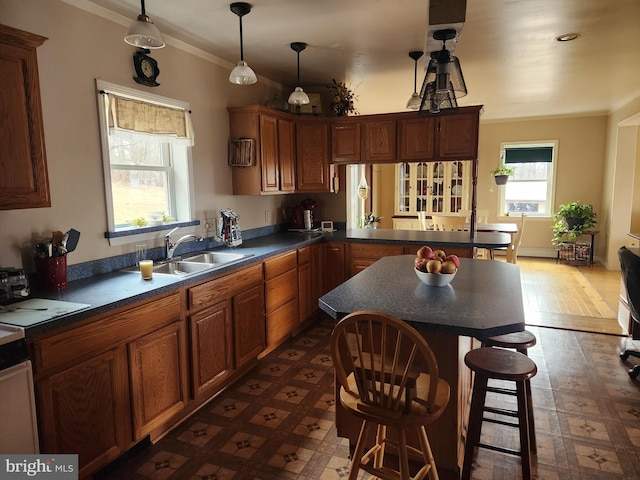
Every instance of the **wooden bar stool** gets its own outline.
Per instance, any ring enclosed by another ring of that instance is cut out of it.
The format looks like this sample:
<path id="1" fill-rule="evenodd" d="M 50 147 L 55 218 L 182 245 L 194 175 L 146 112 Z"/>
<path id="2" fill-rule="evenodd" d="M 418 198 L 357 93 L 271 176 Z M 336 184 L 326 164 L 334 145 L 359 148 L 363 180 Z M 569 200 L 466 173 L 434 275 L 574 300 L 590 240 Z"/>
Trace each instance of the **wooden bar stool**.
<path id="1" fill-rule="evenodd" d="M 530 410 L 526 393 L 526 381 L 533 377 L 537 372 L 537 367 L 533 361 L 523 354 L 506 349 L 483 347 L 468 352 L 465 356 L 465 363 L 475 374 L 465 450 L 462 476 L 463 480 L 470 480 L 473 453 L 476 447 L 485 448 L 503 453 L 519 456 L 521 460 L 523 479 L 531 480 L 531 452 L 529 427 L 530 423 L 528 418 Z M 486 444 L 480 442 L 483 421 L 519 428 L 520 447 L 519 451 Z M 511 381 L 516 383 L 517 411 L 484 406 L 488 389 L 488 379 Z M 517 423 L 485 417 L 483 412 L 488 412 L 503 416 L 514 417 L 518 419 Z"/>
<path id="2" fill-rule="evenodd" d="M 525 330 L 524 331 L 507 334 L 487 338 L 482 341 L 482 347 L 497 347 L 510 349 L 514 349 L 523 355 L 528 355 L 528 349 L 536 345 L 537 340 L 534 334 L 529 331 Z M 533 408 L 531 385 L 530 380 L 526 379 L 525 388 L 527 399 L 527 403 L 529 410 L 528 414 L 529 422 L 530 442 L 531 454 L 537 454 L 537 446 Z M 516 395 L 516 390 L 508 389 L 500 389 L 493 387 L 487 387 L 488 392 Z"/>

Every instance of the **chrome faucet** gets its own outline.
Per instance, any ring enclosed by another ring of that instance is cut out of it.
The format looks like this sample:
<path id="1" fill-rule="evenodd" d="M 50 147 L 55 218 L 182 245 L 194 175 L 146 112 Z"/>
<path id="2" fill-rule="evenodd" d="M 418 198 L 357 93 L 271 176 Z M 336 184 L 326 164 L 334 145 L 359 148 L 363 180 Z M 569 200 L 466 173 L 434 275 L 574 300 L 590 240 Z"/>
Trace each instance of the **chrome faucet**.
<path id="1" fill-rule="evenodd" d="M 189 240 L 197 241 L 201 241 L 204 239 L 197 235 L 193 234 L 189 234 L 184 236 L 179 239 L 174 243 L 172 242 L 171 237 L 172 234 L 180 228 L 176 227 L 166 234 L 165 235 L 164 239 L 166 256 L 166 260 L 171 260 L 175 252 L 179 245 Z"/>

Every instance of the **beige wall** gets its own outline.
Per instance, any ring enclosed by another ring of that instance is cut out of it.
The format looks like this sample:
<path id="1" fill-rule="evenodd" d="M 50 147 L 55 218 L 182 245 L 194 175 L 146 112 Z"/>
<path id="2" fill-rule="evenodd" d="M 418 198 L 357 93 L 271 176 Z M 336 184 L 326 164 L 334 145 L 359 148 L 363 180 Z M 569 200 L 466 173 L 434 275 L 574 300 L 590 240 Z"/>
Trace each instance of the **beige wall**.
<path id="1" fill-rule="evenodd" d="M 95 85 L 96 78 L 160 95 L 190 102 L 195 133 L 195 145 L 192 154 L 194 168 L 196 213 L 199 220 L 216 216 L 218 210 L 231 207 L 240 214 L 241 228 L 247 229 L 265 226 L 265 210 L 271 210 L 272 224 L 282 221 L 282 207 L 289 201 L 287 196 L 233 196 L 231 188 L 231 168 L 227 166 L 228 119 L 226 107 L 263 103 L 281 87 L 260 77 L 258 84 L 245 87 L 230 84 L 227 79 L 232 66 L 193 50 L 194 54 L 170 45 L 151 54 L 160 64 L 159 88 L 142 87 L 133 81 L 132 53 L 136 50 L 124 43 L 123 37 L 127 27 L 57 0 L 37 1 L 3 0 L 0 4 L 0 23 L 44 36 L 49 38 L 38 50 L 38 59 L 52 207 L 48 208 L 0 211 L 0 266 L 32 268 L 31 247 L 35 239 L 50 238 L 52 230 L 66 231 L 72 227 L 82 232 L 78 249 L 67 258 L 71 264 L 132 252 L 134 245 L 110 247 L 103 234 L 107 228 Z M 325 201 L 331 209 L 335 198 Z M 160 233 L 154 246 L 162 245 Z M 204 234 L 204 227 L 199 227 L 195 233 Z"/>

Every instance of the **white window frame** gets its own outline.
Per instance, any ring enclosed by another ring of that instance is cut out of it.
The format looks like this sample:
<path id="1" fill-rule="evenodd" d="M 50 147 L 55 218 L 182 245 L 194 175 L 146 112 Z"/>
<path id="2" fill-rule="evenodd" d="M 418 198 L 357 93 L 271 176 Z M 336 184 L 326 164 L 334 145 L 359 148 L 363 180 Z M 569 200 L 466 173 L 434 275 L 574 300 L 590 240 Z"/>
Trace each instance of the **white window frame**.
<path id="1" fill-rule="evenodd" d="M 153 240 L 164 235 L 164 231 L 180 226 L 188 226 L 197 225 L 201 222 L 196 220 L 193 172 L 190 146 L 173 144 L 168 145 L 172 172 L 168 179 L 169 183 L 167 187 L 172 198 L 170 200 L 175 207 L 177 221 L 157 227 L 120 227 L 115 225 L 111 181 L 111 165 L 109 155 L 109 132 L 108 117 L 101 96 L 107 93 L 173 108 L 183 109 L 187 112 L 191 111 L 189 103 L 125 87 L 96 79 L 103 166 L 105 197 L 107 213 L 107 237 L 111 246 L 130 244 L 143 241 Z"/>
<path id="2" fill-rule="evenodd" d="M 510 148 L 525 148 L 548 147 L 552 147 L 552 167 L 550 170 L 550 178 L 547 179 L 548 182 L 546 200 L 548 207 L 548 212 L 544 213 L 527 213 L 527 218 L 551 218 L 553 215 L 553 207 L 555 200 L 556 178 L 558 151 L 558 140 L 543 140 L 539 141 L 519 142 L 502 142 L 500 147 L 501 155 L 501 165 L 503 162 L 505 149 Z M 508 216 L 505 196 L 506 188 L 502 187 L 498 187 L 500 192 L 498 210 L 500 216 Z M 509 182 L 514 182 L 513 177 L 510 177 Z M 514 215 L 518 215 L 516 212 Z"/>

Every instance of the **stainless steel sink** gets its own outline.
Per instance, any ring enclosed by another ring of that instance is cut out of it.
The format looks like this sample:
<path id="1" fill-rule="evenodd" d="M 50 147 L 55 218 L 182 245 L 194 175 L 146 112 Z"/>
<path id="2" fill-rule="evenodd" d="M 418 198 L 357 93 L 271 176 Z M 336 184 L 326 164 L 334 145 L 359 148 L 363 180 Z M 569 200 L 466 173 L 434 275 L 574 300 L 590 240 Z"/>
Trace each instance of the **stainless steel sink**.
<path id="1" fill-rule="evenodd" d="M 223 266 L 251 257 L 254 254 L 246 254 L 226 252 L 218 252 L 208 251 L 206 252 L 199 252 L 190 257 L 182 259 L 177 259 L 155 264 L 153 268 L 153 274 L 166 275 L 185 277 L 208 271 L 212 271 Z M 131 267 L 123 270 L 127 272 L 139 272 L 139 267 Z"/>
<path id="2" fill-rule="evenodd" d="M 196 255 L 184 258 L 184 262 L 193 262 L 198 263 L 211 264 L 216 266 L 223 265 L 241 260 L 253 256 L 252 254 L 247 254 L 224 252 L 200 252 Z"/>

